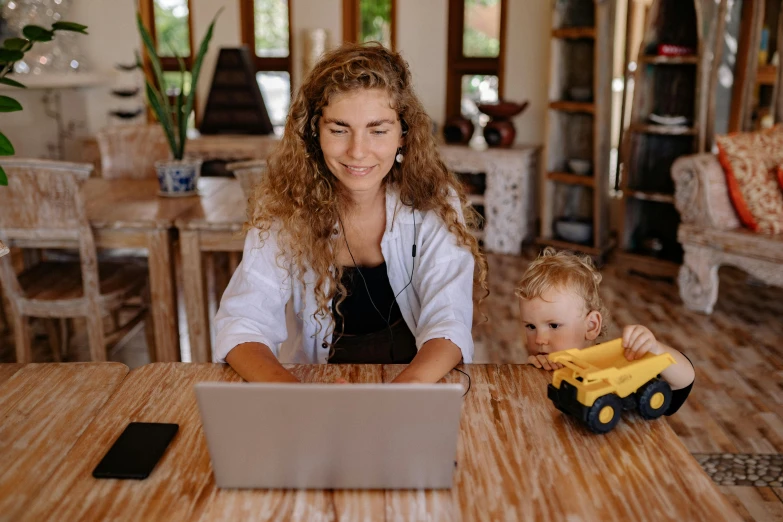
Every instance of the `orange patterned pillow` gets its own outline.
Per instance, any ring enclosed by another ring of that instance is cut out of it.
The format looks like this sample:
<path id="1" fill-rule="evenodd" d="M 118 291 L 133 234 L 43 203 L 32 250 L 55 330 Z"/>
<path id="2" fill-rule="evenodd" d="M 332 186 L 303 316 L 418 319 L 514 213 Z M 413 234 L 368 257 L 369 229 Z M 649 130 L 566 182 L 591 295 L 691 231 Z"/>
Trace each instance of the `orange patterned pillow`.
<path id="1" fill-rule="evenodd" d="M 783 125 L 771 129 L 757 132 L 737 133 L 716 138 L 719 151 L 718 157 L 726 175 L 730 198 L 742 223 L 751 230 L 762 233 L 775 234 L 783 233 L 783 193 L 778 183 L 777 167 L 783 162 Z"/>
<path id="2" fill-rule="evenodd" d="M 778 183 L 782 191 L 783 189 L 783 164 L 777 166 L 777 175 Z"/>

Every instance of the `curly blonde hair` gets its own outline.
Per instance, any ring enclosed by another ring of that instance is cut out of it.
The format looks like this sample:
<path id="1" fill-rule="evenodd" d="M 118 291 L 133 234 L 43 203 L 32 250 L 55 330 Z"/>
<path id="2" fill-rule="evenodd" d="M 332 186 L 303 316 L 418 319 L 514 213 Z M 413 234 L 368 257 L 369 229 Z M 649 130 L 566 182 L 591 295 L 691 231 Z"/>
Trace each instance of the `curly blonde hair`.
<path id="1" fill-rule="evenodd" d="M 578 294 L 584 301 L 587 312 L 598 311 L 602 317 L 602 325 L 599 337 L 605 336 L 609 317 L 608 312 L 599 294 L 599 285 L 602 280 L 602 276 L 589 256 L 575 253 L 567 250 L 557 251 L 551 247 L 547 247 L 528 267 L 515 289 L 515 295 L 523 299 L 540 298 L 543 293 L 551 289 L 569 290 Z"/>
<path id="2" fill-rule="evenodd" d="M 329 303 L 339 290 L 342 302 L 347 291 L 342 283 L 343 267 L 335 261 L 341 236 L 332 232 L 349 203 L 339 181 L 327 168 L 320 146 L 318 131 L 323 110 L 336 95 L 364 89 L 381 89 L 388 93 L 392 108 L 397 112 L 404 132 L 403 163 L 395 163 L 383 183 L 398 189 L 402 203 L 420 211 L 435 211 L 460 244 L 469 249 L 475 260 L 474 281 L 488 293 L 486 260 L 469 228 L 477 225 L 479 216 L 468 204 L 460 184 L 454 174 L 448 171 L 439 155 L 431 130 L 431 121 L 414 92 L 409 67 L 401 56 L 375 43 L 365 44 L 346 44 L 325 54 L 305 78 L 291 105 L 281 142 L 268 159 L 268 169 L 249 202 L 249 221 L 246 226 L 259 228 L 262 240 L 274 224 L 281 249 L 290 265 L 289 272 L 304 284 L 304 273 L 308 268 L 315 273 L 314 290 L 318 308 L 314 315 L 320 332 L 320 319 L 330 316 Z M 455 194 L 460 198 L 464 222 L 449 201 Z"/>

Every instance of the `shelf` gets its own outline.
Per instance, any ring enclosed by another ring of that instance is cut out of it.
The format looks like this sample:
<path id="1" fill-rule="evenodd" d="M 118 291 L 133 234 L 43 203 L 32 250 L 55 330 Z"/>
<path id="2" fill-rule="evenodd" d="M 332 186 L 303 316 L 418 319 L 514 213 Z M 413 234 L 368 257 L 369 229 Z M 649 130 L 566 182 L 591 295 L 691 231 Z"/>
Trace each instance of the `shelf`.
<path id="1" fill-rule="evenodd" d="M 675 65 L 695 65 L 699 63 L 699 59 L 698 55 L 670 56 L 645 55 L 639 58 L 641 63 L 650 64 Z"/>
<path id="2" fill-rule="evenodd" d="M 554 238 L 544 237 L 537 238 L 537 243 L 548 246 L 551 246 L 560 249 L 576 250 L 593 255 L 602 255 L 601 251 L 590 244 L 576 243 L 572 243 L 567 241 Z"/>
<path id="3" fill-rule="evenodd" d="M 640 254 L 629 251 L 620 251 L 615 254 L 618 264 L 623 267 L 626 271 L 642 273 L 653 277 L 676 278 L 679 272 L 680 265 L 676 262 L 665 259 Z"/>
<path id="4" fill-rule="evenodd" d="M 59 73 L 33 74 L 9 74 L 8 79 L 14 80 L 23 84 L 29 89 L 48 89 L 85 87 L 94 86 L 107 83 L 108 77 L 100 73 L 80 72 L 72 73 Z M 0 84 L 0 90 L 21 90 L 18 88 L 7 85 Z"/>
<path id="5" fill-rule="evenodd" d="M 675 136 L 683 136 L 687 135 L 694 136 L 698 133 L 696 127 L 682 126 L 669 126 L 649 124 L 632 124 L 629 128 L 630 131 L 635 132 L 651 134 Z"/>
<path id="6" fill-rule="evenodd" d="M 773 85 L 776 83 L 777 75 L 777 67 L 774 65 L 768 65 L 764 66 L 759 66 L 757 74 L 757 85 Z"/>
<path id="7" fill-rule="evenodd" d="M 472 205 L 485 205 L 485 196 L 482 194 L 467 194 L 467 198 L 468 202 Z"/>
<path id="8" fill-rule="evenodd" d="M 595 38 L 596 32 L 595 27 L 573 27 L 557 29 L 552 30 L 552 38 L 572 39 Z"/>
<path id="9" fill-rule="evenodd" d="M 589 244 L 573 243 L 567 241 L 554 238 L 544 237 L 537 237 L 536 242 L 541 245 L 550 246 L 560 249 L 565 249 L 579 251 L 594 256 L 598 257 L 602 256 L 614 247 L 615 243 L 611 238 L 603 248 L 597 248 Z"/>
<path id="10" fill-rule="evenodd" d="M 674 195 L 670 194 L 632 190 L 626 190 L 625 194 L 629 197 L 640 200 L 657 202 L 660 203 L 674 204 Z"/>
<path id="11" fill-rule="evenodd" d="M 591 102 L 560 101 L 556 101 L 549 104 L 550 109 L 568 112 L 583 112 L 593 114 L 595 111 L 595 104 Z"/>
<path id="12" fill-rule="evenodd" d="M 594 178 L 590 175 L 580 175 L 562 172 L 548 172 L 546 176 L 548 180 L 566 184 L 579 185 L 590 187 L 594 187 Z"/>

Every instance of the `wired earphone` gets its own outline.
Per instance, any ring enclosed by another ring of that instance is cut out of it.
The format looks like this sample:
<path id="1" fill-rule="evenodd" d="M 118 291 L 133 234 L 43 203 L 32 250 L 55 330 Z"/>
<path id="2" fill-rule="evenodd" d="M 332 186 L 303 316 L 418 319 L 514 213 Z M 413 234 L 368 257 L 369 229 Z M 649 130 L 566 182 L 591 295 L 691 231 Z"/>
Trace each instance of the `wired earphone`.
<path id="1" fill-rule="evenodd" d="M 390 337 L 390 360 L 393 361 L 394 339 L 394 334 L 390 323 L 390 319 L 396 299 L 411 285 L 416 262 L 417 244 L 416 223 L 415 210 L 412 206 L 413 226 L 413 244 L 411 249 L 412 263 L 410 277 L 408 282 L 400 291 L 395 294 L 389 309 L 388 313 L 385 317 L 375 304 L 364 276 L 351 251 L 347 238 L 346 230 L 339 214 L 338 218 L 346 247 L 356 270 L 362 280 L 365 289 L 373 307 L 386 324 Z M 471 379 L 469 375 L 460 369 L 454 368 L 468 378 L 468 386 L 463 397 L 469 392 L 471 385 Z"/>

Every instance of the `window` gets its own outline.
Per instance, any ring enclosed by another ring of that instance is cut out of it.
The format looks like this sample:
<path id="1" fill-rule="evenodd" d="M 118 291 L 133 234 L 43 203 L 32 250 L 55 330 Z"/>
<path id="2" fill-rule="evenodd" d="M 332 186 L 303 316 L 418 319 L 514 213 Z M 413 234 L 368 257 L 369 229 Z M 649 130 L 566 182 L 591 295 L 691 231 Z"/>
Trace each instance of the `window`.
<path id="1" fill-rule="evenodd" d="M 394 21 L 396 17 L 396 0 L 343 0 L 343 40 L 347 42 L 361 42 L 378 41 L 390 49 L 394 49 L 396 37 Z"/>
<path id="2" fill-rule="evenodd" d="M 479 103 L 492 103 L 502 97 L 502 67 L 504 52 L 505 26 L 504 20 L 507 8 L 507 0 L 449 0 L 448 64 L 446 98 L 446 110 L 448 119 L 461 115 L 470 119 L 482 117 L 475 106 Z"/>
<path id="3" fill-rule="evenodd" d="M 291 98 L 291 47 L 290 28 L 291 24 L 290 5 L 291 0 L 240 0 L 241 25 L 242 29 L 242 42 L 252 50 L 257 79 L 271 121 L 277 132 L 281 131 L 289 109 Z"/>
<path id="4" fill-rule="evenodd" d="M 143 22 L 150 32 L 161 60 L 166 91 L 174 104 L 178 94 L 181 81 L 177 56 L 183 59 L 187 71 L 192 70 L 193 60 L 192 52 L 193 46 L 192 24 L 190 16 L 191 9 L 190 0 L 140 0 L 139 5 L 140 12 Z M 188 90 L 190 85 L 190 72 L 186 72 L 185 89 Z M 195 122 L 191 121 L 188 126 L 193 126 Z"/>

